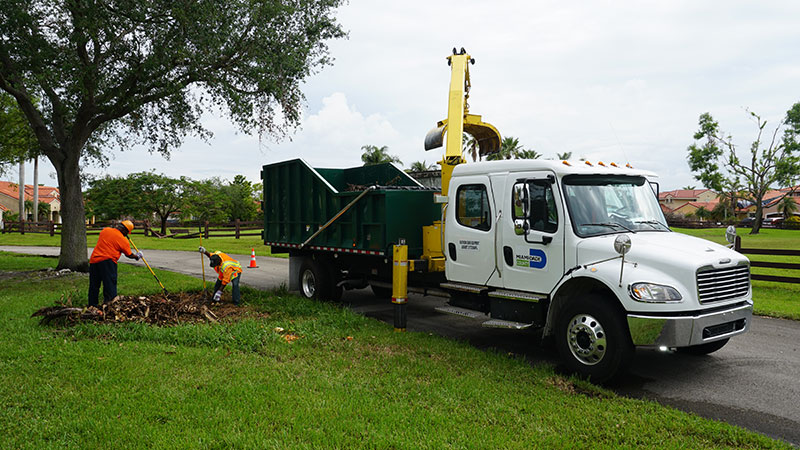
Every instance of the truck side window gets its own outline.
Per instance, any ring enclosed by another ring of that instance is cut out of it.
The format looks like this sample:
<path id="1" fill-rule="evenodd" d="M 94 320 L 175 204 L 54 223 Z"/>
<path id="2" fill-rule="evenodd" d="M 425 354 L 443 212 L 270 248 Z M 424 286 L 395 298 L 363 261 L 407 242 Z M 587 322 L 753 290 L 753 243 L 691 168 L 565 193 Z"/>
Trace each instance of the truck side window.
<path id="1" fill-rule="evenodd" d="M 530 197 L 525 199 L 524 186 L 521 182 L 514 185 L 512 196 L 512 210 L 514 219 L 525 219 L 525 209 L 522 204 L 529 200 L 528 215 L 529 229 L 539 231 L 550 233 L 557 231 L 558 223 L 558 214 L 554 195 L 552 189 L 552 184 L 545 182 L 530 181 L 528 184 L 528 190 L 527 195 Z"/>
<path id="2" fill-rule="evenodd" d="M 491 227 L 491 217 L 488 194 L 486 187 L 480 183 L 473 185 L 465 185 L 458 188 L 457 195 L 456 215 L 458 223 L 464 226 L 484 231 L 488 231 Z"/>

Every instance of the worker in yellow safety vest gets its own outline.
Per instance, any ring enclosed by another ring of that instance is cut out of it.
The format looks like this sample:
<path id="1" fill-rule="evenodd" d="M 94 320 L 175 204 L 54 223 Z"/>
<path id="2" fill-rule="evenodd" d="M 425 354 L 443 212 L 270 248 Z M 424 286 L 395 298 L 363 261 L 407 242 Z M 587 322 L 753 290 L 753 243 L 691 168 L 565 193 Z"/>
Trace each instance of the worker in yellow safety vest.
<path id="1" fill-rule="evenodd" d="M 242 269 L 240 263 L 221 251 L 210 253 L 203 247 L 199 247 L 199 252 L 210 258 L 210 266 L 217 272 L 218 276 L 214 289 L 215 292 L 212 300 L 215 302 L 220 302 L 222 291 L 226 285 L 231 284 L 233 301 L 234 305 L 239 305 L 240 301 L 240 291 L 239 282 L 241 277 Z"/>

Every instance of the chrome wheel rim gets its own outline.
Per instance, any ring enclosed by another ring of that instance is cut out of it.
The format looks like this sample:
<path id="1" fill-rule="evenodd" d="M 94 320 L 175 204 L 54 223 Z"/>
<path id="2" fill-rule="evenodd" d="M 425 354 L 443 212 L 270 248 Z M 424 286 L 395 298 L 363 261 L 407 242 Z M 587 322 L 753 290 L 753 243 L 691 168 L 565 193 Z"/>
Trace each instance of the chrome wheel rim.
<path id="1" fill-rule="evenodd" d="M 302 276 L 301 285 L 304 295 L 309 298 L 313 298 L 316 291 L 314 273 L 310 270 L 306 270 Z"/>
<path id="2" fill-rule="evenodd" d="M 607 349 L 606 334 L 600 322 L 592 316 L 587 314 L 578 314 L 571 319 L 567 328 L 567 337 L 568 345 L 573 356 L 584 365 L 594 365 L 602 361 Z"/>

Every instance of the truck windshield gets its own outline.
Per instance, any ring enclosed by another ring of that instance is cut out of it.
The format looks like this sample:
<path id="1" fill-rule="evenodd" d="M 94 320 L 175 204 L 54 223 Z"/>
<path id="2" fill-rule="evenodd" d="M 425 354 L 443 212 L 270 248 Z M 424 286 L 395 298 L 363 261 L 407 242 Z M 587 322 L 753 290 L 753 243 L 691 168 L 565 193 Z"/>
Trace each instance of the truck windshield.
<path id="1" fill-rule="evenodd" d="M 563 182 L 567 204 L 575 233 L 582 237 L 613 233 L 670 231 L 653 191 L 644 177 L 636 176 L 602 175 L 570 175 L 563 178 Z"/>

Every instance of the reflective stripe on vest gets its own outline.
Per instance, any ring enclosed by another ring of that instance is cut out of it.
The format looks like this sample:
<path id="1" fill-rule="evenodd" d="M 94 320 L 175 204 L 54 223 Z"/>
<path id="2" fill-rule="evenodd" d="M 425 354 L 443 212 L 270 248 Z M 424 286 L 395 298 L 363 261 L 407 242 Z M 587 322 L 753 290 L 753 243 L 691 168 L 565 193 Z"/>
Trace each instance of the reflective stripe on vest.
<path id="1" fill-rule="evenodd" d="M 237 261 L 231 260 L 227 260 L 229 261 L 224 261 L 221 265 L 221 272 L 226 272 L 228 268 L 232 266 L 237 268 L 241 270 L 241 266 Z"/>

